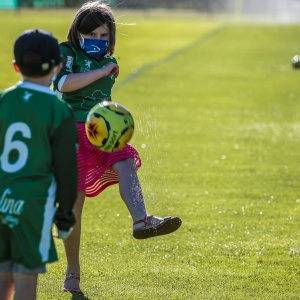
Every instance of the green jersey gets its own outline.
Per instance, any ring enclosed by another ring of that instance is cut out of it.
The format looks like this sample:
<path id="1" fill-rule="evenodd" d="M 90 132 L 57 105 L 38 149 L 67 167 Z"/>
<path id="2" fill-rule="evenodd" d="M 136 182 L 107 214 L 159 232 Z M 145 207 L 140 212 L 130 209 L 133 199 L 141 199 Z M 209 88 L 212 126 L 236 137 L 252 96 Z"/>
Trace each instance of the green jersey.
<path id="1" fill-rule="evenodd" d="M 11 253 L 19 253 L 11 258 L 12 261 L 31 267 L 37 266 L 42 263 L 55 261 L 57 257 L 52 236 L 52 227 L 53 221 L 60 230 L 66 231 L 75 224 L 75 219 L 72 209 L 77 196 L 77 162 L 76 158 L 77 136 L 77 129 L 73 113 L 66 103 L 58 99 L 50 88 L 33 83 L 24 81 L 0 93 L 0 263 L 8 258 L 2 255 L 9 252 L 3 248 L 10 246 L 1 239 L 7 238 L 8 227 L 12 231 L 11 238 L 15 239 L 15 244 L 24 245 L 24 252 L 20 255 L 21 250 L 10 249 Z"/>
<path id="2" fill-rule="evenodd" d="M 115 81 L 114 76 L 107 76 L 99 79 L 85 87 L 72 92 L 61 93 L 58 86 L 60 79 L 64 76 L 74 73 L 82 73 L 101 68 L 110 62 L 117 63 L 116 59 L 113 57 L 104 57 L 99 60 L 89 56 L 81 49 L 76 50 L 70 42 L 64 42 L 60 44 L 62 56 L 64 61 L 63 66 L 54 83 L 54 88 L 58 97 L 64 100 L 72 106 L 77 122 L 85 122 L 89 110 L 98 103 L 107 100 L 111 100 L 111 90 Z"/>

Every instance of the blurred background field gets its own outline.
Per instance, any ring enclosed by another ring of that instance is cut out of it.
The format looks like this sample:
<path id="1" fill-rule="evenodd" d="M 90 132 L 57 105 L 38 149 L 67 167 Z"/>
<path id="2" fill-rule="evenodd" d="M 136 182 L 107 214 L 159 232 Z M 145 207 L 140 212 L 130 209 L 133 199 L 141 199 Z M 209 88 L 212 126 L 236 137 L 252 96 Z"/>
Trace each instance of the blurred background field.
<path id="1" fill-rule="evenodd" d="M 82 295 L 73 296 L 61 291 L 65 268 L 65 259 L 61 241 L 56 242 L 60 257 L 59 262 L 48 266 L 48 274 L 39 277 L 38 299 L 266 299 L 300 299 L 300 254 L 299 231 L 300 197 L 299 189 L 300 173 L 299 161 L 300 121 L 300 71 L 291 68 L 291 58 L 300 52 L 299 36 L 300 28 L 292 17 L 289 22 L 244 19 L 233 11 L 228 16 L 202 14 L 201 11 L 114 9 L 118 24 L 116 56 L 120 66 L 120 75 L 113 90 L 113 100 L 127 106 L 137 122 L 132 142 L 141 155 L 143 166 L 138 172 L 144 192 L 149 212 L 158 215 L 179 215 L 183 221 L 182 227 L 172 235 L 141 241 L 134 240 L 131 236 L 132 222 L 115 186 L 108 189 L 99 197 L 88 199 L 84 209 L 82 249 Z M 20 79 L 11 66 L 13 41 L 25 29 L 38 27 L 52 32 L 60 41 L 64 41 L 68 27 L 77 8 L 63 9 L 25 9 L 0 11 L 1 40 L 0 59 L 0 90 L 12 85 Z"/>

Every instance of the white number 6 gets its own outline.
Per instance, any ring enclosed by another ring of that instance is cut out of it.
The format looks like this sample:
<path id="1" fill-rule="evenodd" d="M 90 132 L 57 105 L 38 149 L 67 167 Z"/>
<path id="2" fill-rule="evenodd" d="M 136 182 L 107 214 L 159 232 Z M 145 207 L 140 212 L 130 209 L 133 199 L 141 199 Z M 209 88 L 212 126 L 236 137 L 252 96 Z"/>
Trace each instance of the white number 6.
<path id="1" fill-rule="evenodd" d="M 20 131 L 25 138 L 31 138 L 31 132 L 29 127 L 25 123 L 18 122 L 11 124 L 8 128 L 5 136 L 5 140 L 3 152 L 0 159 L 2 168 L 4 172 L 11 173 L 16 172 L 22 168 L 23 168 L 27 161 L 28 157 L 28 149 L 25 143 L 15 140 L 14 142 L 12 139 L 16 132 Z M 12 150 L 16 150 L 20 153 L 17 161 L 12 164 L 9 161 L 9 154 Z"/>

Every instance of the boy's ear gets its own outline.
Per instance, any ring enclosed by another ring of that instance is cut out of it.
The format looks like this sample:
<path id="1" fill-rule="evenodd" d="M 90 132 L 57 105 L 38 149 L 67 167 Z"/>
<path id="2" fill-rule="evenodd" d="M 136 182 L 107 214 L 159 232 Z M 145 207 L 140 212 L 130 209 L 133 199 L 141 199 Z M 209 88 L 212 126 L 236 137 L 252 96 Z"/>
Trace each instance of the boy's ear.
<path id="1" fill-rule="evenodd" d="M 59 63 L 59 65 L 55 66 L 53 70 L 54 74 L 57 75 L 60 71 L 62 67 L 62 63 Z"/>
<path id="2" fill-rule="evenodd" d="M 17 64 L 15 60 L 12 61 L 13 65 L 13 66 L 16 72 L 21 73 L 21 72 L 18 65 Z"/>
<path id="3" fill-rule="evenodd" d="M 59 63 L 57 73 L 59 73 L 63 65 L 61 61 L 60 64 Z"/>

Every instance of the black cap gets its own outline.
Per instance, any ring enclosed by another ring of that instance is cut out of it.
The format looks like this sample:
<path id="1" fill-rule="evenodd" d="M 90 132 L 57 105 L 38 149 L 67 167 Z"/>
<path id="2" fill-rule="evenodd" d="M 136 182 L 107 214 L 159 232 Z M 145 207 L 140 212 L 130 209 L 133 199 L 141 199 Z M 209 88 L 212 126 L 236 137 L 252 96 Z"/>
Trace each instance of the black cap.
<path id="1" fill-rule="evenodd" d="M 61 60 L 59 44 L 56 38 L 54 38 L 52 34 L 46 31 L 39 29 L 31 29 L 23 32 L 17 39 L 14 46 L 14 54 L 17 65 L 21 67 L 24 67 L 22 60 L 24 54 L 28 51 L 33 51 L 39 54 L 42 58 L 42 62 L 40 68 L 41 71 L 45 71 L 59 64 Z"/>

